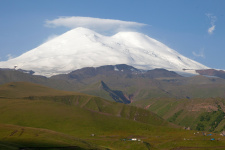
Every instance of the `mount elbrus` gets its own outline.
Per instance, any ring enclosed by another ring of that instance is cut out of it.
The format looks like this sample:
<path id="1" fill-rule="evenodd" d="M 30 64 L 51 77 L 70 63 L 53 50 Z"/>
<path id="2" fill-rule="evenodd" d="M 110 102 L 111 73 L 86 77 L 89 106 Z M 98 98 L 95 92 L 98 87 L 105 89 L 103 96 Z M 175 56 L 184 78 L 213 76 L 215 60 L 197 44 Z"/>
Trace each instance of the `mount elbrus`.
<path id="1" fill-rule="evenodd" d="M 157 68 L 162 68 L 173 71 L 182 72 L 185 70 L 196 70 L 207 69 L 209 68 L 182 55 L 160 42 L 141 33 L 135 32 L 120 32 L 112 36 L 105 36 L 88 29 L 79 27 L 69 31 L 27 52 L 18 57 L 0 63 L 0 68 L 12 68 L 27 70 L 33 70 L 36 75 L 41 75 L 49 77 L 53 75 L 68 73 L 72 71 L 86 67 L 97 67 L 107 65 L 126 64 L 138 68 L 138 69 L 149 70 Z"/>

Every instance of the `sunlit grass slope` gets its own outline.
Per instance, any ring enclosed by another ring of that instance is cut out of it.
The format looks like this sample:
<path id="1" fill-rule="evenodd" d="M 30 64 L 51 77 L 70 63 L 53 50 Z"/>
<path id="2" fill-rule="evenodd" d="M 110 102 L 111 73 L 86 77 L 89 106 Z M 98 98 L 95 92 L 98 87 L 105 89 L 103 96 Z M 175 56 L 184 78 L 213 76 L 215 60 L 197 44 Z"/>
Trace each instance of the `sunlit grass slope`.
<path id="1" fill-rule="evenodd" d="M 224 116 L 225 106 L 225 102 L 224 98 L 209 98 L 205 99 L 201 98 L 191 99 L 182 99 L 163 98 L 159 99 L 151 99 L 140 101 L 138 101 L 132 104 L 141 107 L 145 108 L 157 114 L 166 120 L 173 123 L 183 126 L 190 127 L 194 129 L 202 131 L 221 132 L 225 129 L 225 121 Z"/>
<path id="2" fill-rule="evenodd" d="M 0 85 L 0 97 L 4 98 L 22 98 L 32 96 L 54 96 L 71 95 L 82 95 L 81 93 L 71 92 L 56 90 L 51 88 L 36 84 L 28 82 L 12 82 L 6 84 Z"/>
<path id="3" fill-rule="evenodd" d="M 119 103 L 112 102 L 93 96 L 71 92 L 58 91 L 30 83 L 21 82 L 19 83 L 11 83 L 3 85 L 0 89 L 1 94 L 0 103 L 0 148 L 14 149 L 20 147 L 38 147 L 42 146 L 49 147 L 57 147 L 76 146 L 85 149 L 108 149 L 121 150 L 132 149 L 136 150 L 153 149 L 170 149 L 178 147 L 207 147 L 211 148 L 217 146 L 225 146 L 224 138 L 217 135 L 212 136 L 220 141 L 209 142 L 211 137 L 204 137 L 201 135 L 194 135 L 192 131 L 186 131 L 180 128 L 175 128 L 167 122 L 149 111 L 144 109 Z M 123 139 L 130 139 L 137 138 L 142 141 L 128 141 Z M 185 139 L 192 139 L 190 140 L 183 140 Z"/>
<path id="4" fill-rule="evenodd" d="M 0 124 L 0 149 L 4 150 L 9 149 L 16 149 L 26 147 L 50 147 L 54 148 L 61 147 L 70 147 L 74 146 L 74 148 L 79 149 L 102 149 L 98 147 L 85 141 L 78 138 L 61 133 L 50 130 L 45 129 L 28 127 L 13 125 L 4 124 Z"/>

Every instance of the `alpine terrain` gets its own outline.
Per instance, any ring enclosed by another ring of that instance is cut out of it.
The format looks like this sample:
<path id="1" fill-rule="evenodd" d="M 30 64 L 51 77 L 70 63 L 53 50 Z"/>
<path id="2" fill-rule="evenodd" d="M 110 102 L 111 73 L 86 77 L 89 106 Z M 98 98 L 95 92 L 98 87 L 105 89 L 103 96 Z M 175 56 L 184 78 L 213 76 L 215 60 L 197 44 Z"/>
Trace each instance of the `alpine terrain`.
<path id="1" fill-rule="evenodd" d="M 150 150 L 216 149 L 220 150 L 225 149 L 225 71 L 212 69 L 183 56 L 174 50 L 142 33 L 134 32 L 120 32 L 111 36 L 105 36 L 85 28 L 76 28 L 65 33 L 16 58 L 0 63 L 0 149 L 9 150 L 38 150 L 63 150 L 72 149 L 79 150 Z M 190 73 L 194 76 L 183 76 Z"/>
<path id="2" fill-rule="evenodd" d="M 193 70 L 209 69 L 209 68 L 201 64 L 183 56 L 174 50 L 168 47 L 162 43 L 144 34 L 136 32 L 120 32 L 112 36 L 105 36 L 88 29 L 79 27 L 69 31 L 25 53 L 18 57 L 0 63 L 0 68 L 5 68 L 29 70 L 33 70 L 36 75 L 41 75 L 49 77 L 55 75 L 68 73 L 72 71 L 86 67 L 97 67 L 107 65 L 126 64 L 138 68 L 138 69 L 149 70 L 157 68 L 163 68 L 171 71 L 182 72 Z"/>

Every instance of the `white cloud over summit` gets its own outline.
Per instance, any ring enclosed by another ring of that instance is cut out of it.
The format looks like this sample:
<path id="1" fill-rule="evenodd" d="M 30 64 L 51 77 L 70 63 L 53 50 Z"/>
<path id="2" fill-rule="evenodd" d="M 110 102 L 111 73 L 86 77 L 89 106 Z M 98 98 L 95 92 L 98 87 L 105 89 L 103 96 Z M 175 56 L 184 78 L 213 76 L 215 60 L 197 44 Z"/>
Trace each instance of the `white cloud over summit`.
<path id="1" fill-rule="evenodd" d="M 123 30 L 134 30 L 142 27 L 146 25 L 146 24 L 134 22 L 125 21 L 109 19 L 102 19 L 98 18 L 86 17 L 73 16 L 71 17 L 60 17 L 56 19 L 52 20 L 46 20 L 45 25 L 48 27 L 53 27 L 51 28 L 58 27 L 65 27 L 72 28 L 83 27 L 87 28 L 100 32 L 115 32 Z"/>

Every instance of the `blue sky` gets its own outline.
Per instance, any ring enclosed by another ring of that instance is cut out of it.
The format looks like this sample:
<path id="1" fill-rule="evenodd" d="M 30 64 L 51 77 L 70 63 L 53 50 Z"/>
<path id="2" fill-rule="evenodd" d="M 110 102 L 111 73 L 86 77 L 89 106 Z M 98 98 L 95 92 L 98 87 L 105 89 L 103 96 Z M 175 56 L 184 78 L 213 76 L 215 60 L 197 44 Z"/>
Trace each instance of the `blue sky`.
<path id="1" fill-rule="evenodd" d="M 140 31 L 162 42 L 171 48 L 177 51 L 185 56 L 195 60 L 209 67 L 220 69 L 225 69 L 225 8 L 225 0 L 0 0 L 0 61 L 4 61 L 9 58 L 16 57 L 38 46 L 54 35 L 59 35 L 71 29 L 71 28 L 63 26 L 59 27 L 52 27 L 46 26 L 46 21 L 52 21 L 61 17 L 70 17 L 74 16 L 87 17 L 128 21 L 145 24 L 147 24 L 137 30 Z"/>

